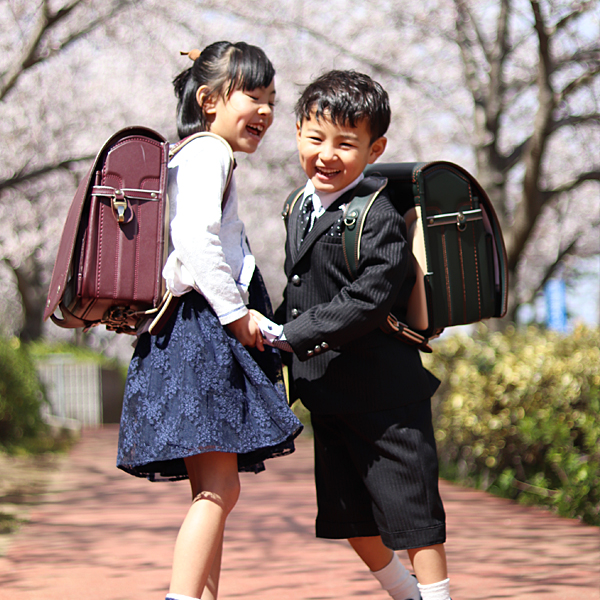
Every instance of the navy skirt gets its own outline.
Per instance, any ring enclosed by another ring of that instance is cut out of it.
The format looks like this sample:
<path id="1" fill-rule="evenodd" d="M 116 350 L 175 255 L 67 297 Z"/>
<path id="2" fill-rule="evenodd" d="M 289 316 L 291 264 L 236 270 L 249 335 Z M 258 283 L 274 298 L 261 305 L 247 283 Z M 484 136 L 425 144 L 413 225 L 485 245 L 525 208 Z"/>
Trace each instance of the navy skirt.
<path id="1" fill-rule="evenodd" d="M 151 336 L 147 333 L 140 336 L 128 370 L 119 436 L 117 466 L 130 474 L 152 480 L 175 480 L 188 478 L 183 458 L 201 453 L 218 451 L 238 454 L 238 470 L 258 472 L 264 470 L 263 460 L 294 452 L 294 438 L 302 431 L 302 425 L 288 406 L 281 374 L 281 360 L 277 350 L 266 346 L 264 352 L 245 348 L 220 323 L 216 315 L 203 296 L 193 291 L 182 296 L 177 308 L 159 336 Z M 271 307 L 258 269 L 251 282 L 249 304 L 267 316 L 271 315 Z"/>

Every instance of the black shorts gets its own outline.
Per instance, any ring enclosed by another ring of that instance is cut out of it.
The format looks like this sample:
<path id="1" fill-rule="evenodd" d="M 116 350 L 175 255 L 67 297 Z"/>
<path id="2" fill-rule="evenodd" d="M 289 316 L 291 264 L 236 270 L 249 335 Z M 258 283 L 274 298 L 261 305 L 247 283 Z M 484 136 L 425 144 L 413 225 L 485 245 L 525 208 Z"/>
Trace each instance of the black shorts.
<path id="1" fill-rule="evenodd" d="M 315 449 L 315 473 L 318 509 L 316 537 L 340 539 L 381 535 L 384 544 L 395 550 L 425 547 L 445 542 L 445 514 L 438 488 L 438 464 L 431 415 L 431 404 L 429 400 L 403 407 L 369 413 L 326 415 L 312 414 Z"/>

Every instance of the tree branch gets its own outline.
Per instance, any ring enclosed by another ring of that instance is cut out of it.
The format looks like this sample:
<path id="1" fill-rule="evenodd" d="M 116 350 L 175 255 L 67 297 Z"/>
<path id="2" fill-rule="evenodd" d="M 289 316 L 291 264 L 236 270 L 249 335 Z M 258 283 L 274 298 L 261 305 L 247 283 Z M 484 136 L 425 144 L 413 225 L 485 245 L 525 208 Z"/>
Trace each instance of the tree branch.
<path id="1" fill-rule="evenodd" d="M 574 179 L 552 190 L 544 190 L 540 191 L 540 195 L 542 204 L 548 203 L 551 199 L 560 194 L 572 191 L 587 181 L 600 181 L 600 170 L 593 170 L 587 172 L 581 173 Z"/>
<path id="2" fill-rule="evenodd" d="M 61 170 L 66 170 L 71 171 L 74 164 L 94 159 L 96 155 L 87 155 L 79 157 L 71 158 L 56 163 L 45 165 L 34 170 L 24 173 L 23 169 L 10 177 L 0 181 L 0 191 L 16 186 L 27 181 L 33 180 L 54 171 Z"/>
<path id="3" fill-rule="evenodd" d="M 552 27 L 547 29 L 547 33 L 548 37 L 552 37 L 556 32 L 564 29 L 569 23 L 582 14 L 595 6 L 596 2 L 590 0 L 579 3 L 581 4 L 573 6 L 573 11 L 567 14 Z"/>
<path id="4" fill-rule="evenodd" d="M 584 85 L 591 81 L 594 77 L 600 73 L 600 62 L 592 68 L 587 72 L 582 74 L 577 78 L 564 87 L 562 91 L 558 93 L 558 101 L 564 100 L 566 98 L 570 95 L 578 90 Z"/>
<path id="5" fill-rule="evenodd" d="M 526 304 L 531 303 L 539 292 L 543 289 L 545 285 L 551 278 L 568 255 L 576 255 L 577 243 L 583 234 L 583 231 L 578 231 L 564 249 L 559 252 L 551 264 L 547 265 L 541 280 L 535 287 L 529 289 L 526 297 L 521 302 Z M 600 221 L 596 221 L 591 224 L 592 229 L 600 227 Z"/>
<path id="6" fill-rule="evenodd" d="M 15 62 L 13 67 L 3 74 L 0 84 L 0 100 L 1 102 L 15 85 L 20 77 L 29 69 L 39 63 L 49 59 L 81 37 L 89 33 L 131 5 L 135 0 L 119 0 L 109 13 L 94 20 L 81 29 L 71 34 L 55 48 L 42 51 L 42 44 L 43 40 L 50 30 L 72 13 L 84 0 L 75 0 L 69 5 L 63 7 L 53 14 L 50 11 L 48 0 L 43 0 L 39 18 L 19 57 Z"/>

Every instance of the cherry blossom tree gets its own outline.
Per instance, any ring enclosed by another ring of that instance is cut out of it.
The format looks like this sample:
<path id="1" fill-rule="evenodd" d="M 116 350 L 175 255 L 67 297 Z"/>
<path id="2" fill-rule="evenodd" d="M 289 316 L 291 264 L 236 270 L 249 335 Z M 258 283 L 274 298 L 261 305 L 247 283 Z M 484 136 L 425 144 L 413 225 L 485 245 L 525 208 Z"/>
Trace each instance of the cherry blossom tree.
<path id="1" fill-rule="evenodd" d="M 115 129 L 132 124 L 146 124 L 175 140 L 172 77 L 188 65 L 179 52 L 223 39 L 248 41 L 264 48 L 276 66 L 278 97 L 275 122 L 255 155 L 238 157 L 236 175 L 241 193 L 241 213 L 274 302 L 278 301 L 283 284 L 282 271 L 284 230 L 279 215 L 284 197 L 303 180 L 296 156 L 293 105 L 301 89 L 314 77 L 331 68 L 352 68 L 366 72 L 381 82 L 390 94 L 393 116 L 384 162 L 450 159 L 475 173 L 490 195 L 501 218 L 508 251 L 511 276 L 510 319 L 522 302 L 529 302 L 556 270 L 576 256 L 600 254 L 598 186 L 600 166 L 598 143 L 599 54 L 599 1 L 533 0 L 407 0 L 401 4 L 380 0 L 331 0 L 326 5 L 308 0 L 173 0 L 168 3 L 157 0 L 5 0 L 0 3 L 0 131 L 0 290 L 1 330 L 29 339 L 60 333 L 56 327 L 42 328 L 41 313 L 64 219 L 78 180 L 103 142 Z"/>

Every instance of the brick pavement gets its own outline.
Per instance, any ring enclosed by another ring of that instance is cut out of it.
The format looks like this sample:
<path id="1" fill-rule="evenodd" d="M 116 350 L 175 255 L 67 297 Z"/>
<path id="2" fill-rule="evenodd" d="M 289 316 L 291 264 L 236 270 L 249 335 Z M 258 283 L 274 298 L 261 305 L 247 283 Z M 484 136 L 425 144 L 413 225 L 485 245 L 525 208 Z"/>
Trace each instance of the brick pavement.
<path id="1" fill-rule="evenodd" d="M 56 479 L 44 501 L 31 512 L 31 522 L 12 539 L 6 555 L 0 558 L 0 600 L 163 600 L 168 583 L 173 542 L 189 501 L 188 483 L 150 483 L 122 473 L 114 467 L 117 428 L 111 426 L 85 433 Z M 242 474 L 242 497 L 227 523 L 220 600 L 320 600 L 362 598 L 381 600 L 386 598 L 345 542 L 316 540 L 313 533 L 315 509 L 310 440 L 301 437 L 296 454 L 267 462 L 267 471 L 259 475 Z M 448 517 L 448 556 L 454 600 L 600 600 L 600 530 L 482 493 L 443 483 L 441 488 Z M 404 552 L 400 558 L 408 565 Z"/>

